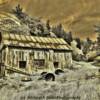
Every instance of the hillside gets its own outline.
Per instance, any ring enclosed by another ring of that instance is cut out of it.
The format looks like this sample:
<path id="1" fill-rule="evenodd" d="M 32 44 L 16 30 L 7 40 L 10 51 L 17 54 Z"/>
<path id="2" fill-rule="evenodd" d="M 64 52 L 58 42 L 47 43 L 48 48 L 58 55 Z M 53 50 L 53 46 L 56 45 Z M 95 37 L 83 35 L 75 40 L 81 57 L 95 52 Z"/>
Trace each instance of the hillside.
<path id="1" fill-rule="evenodd" d="M 94 33 L 94 27 L 95 23 L 97 26 L 100 22 L 100 11 L 99 13 L 100 8 L 99 3 L 100 5 L 100 0 L 53 0 L 55 1 L 49 0 L 18 0 L 9 0 L 10 4 L 14 6 L 19 3 L 21 3 L 24 8 L 25 11 L 29 13 L 29 14 L 33 16 L 42 17 L 43 20 L 48 19 L 50 19 L 52 24 L 63 23 L 65 27 L 66 30 L 72 30 L 73 34 L 77 36 L 81 36 L 81 38 L 87 37 L 90 36 L 92 38 L 94 38 L 95 34 Z"/>

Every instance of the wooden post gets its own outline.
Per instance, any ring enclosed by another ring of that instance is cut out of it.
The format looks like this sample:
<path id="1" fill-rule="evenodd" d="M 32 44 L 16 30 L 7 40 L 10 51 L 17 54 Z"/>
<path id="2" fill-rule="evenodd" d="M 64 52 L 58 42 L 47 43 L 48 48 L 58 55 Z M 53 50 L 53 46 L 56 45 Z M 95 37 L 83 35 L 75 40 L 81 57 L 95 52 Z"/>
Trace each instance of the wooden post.
<path id="1" fill-rule="evenodd" d="M 8 51 L 9 53 L 8 47 L 6 47 L 5 52 L 5 65 L 9 64 L 7 63 L 8 61 Z M 6 68 L 6 65 L 5 68 L 5 76 L 8 76 Z"/>
<path id="2" fill-rule="evenodd" d="M 27 52 L 27 68 L 29 73 L 32 74 L 32 70 L 30 60 L 30 52 Z"/>

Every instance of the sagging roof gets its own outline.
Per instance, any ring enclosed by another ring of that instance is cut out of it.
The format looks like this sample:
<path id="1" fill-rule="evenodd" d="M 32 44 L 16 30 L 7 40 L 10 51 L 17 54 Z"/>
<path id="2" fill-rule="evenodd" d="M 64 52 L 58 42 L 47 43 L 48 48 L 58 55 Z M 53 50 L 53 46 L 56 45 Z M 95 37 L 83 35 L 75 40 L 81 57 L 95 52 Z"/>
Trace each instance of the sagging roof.
<path id="1" fill-rule="evenodd" d="M 0 36 L 0 42 L 4 45 L 8 46 L 21 47 L 36 48 L 43 49 L 47 49 L 62 50 L 71 50 L 71 48 L 66 42 L 64 39 L 60 38 L 45 37 L 40 37 L 28 35 L 15 34 L 5 33 L 1 33 Z"/>

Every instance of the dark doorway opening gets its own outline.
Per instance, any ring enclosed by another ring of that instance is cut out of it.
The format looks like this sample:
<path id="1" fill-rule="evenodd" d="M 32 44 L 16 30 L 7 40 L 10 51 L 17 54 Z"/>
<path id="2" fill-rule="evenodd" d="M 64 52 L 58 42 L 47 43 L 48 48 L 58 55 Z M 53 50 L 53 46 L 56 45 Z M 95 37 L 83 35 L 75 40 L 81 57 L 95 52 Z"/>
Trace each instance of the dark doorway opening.
<path id="1" fill-rule="evenodd" d="M 26 61 L 19 61 L 19 68 L 21 68 L 25 69 L 26 67 Z"/>
<path id="2" fill-rule="evenodd" d="M 54 62 L 54 68 L 58 68 L 59 64 L 59 62 Z"/>

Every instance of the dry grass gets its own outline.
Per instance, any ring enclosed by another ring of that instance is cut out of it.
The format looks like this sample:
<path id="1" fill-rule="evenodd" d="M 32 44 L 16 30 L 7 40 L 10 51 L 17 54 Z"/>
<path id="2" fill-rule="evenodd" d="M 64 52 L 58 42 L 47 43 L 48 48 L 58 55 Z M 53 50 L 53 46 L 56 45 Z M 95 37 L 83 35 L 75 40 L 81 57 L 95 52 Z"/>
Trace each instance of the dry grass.
<path id="1" fill-rule="evenodd" d="M 56 76 L 56 81 L 54 82 L 47 82 L 43 80 L 38 80 L 34 79 L 32 82 L 24 83 L 19 80 L 15 79 L 8 79 L 5 81 L 0 82 L 0 100 L 49 100 L 48 97 L 52 97 L 52 98 L 51 100 L 73 100 L 72 98 L 68 99 L 67 97 L 76 97 L 80 97 L 80 99 L 80 100 L 95 100 L 100 100 L 100 79 L 96 78 L 91 79 L 85 79 L 85 75 L 88 74 L 88 75 L 92 75 L 92 74 L 97 72 L 97 69 L 89 68 L 87 68 L 82 65 L 82 67 L 80 67 L 76 70 L 73 71 L 71 70 L 66 69 L 65 71 L 66 71 L 65 73 L 59 76 Z M 60 96 L 58 99 L 57 98 L 57 96 Z M 61 98 L 60 97 L 66 97 L 66 98 Z M 53 99 L 53 96 L 55 98 Z M 74 100 L 79 100 L 77 99 Z"/>

